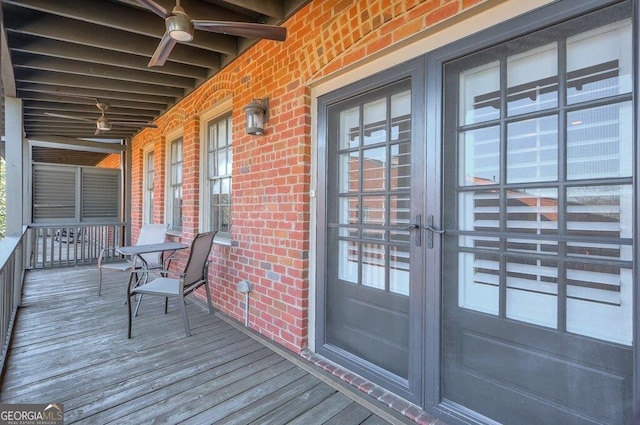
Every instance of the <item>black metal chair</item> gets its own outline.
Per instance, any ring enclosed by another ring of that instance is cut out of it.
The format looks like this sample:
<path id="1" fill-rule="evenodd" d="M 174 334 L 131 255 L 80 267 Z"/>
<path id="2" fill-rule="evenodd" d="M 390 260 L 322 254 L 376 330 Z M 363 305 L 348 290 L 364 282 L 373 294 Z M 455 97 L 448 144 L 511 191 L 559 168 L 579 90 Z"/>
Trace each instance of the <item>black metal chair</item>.
<path id="1" fill-rule="evenodd" d="M 209 313 L 213 314 L 210 290 L 208 286 L 208 258 L 216 231 L 196 235 L 191 245 L 188 259 L 185 267 L 182 272 L 167 270 L 152 270 L 156 273 L 160 273 L 160 276 L 140 286 L 136 286 L 138 280 L 136 274 L 140 270 L 131 272 L 127 289 L 128 293 L 127 299 L 128 311 L 128 338 L 131 338 L 132 320 L 132 311 L 131 298 L 137 295 L 154 296 L 160 296 L 165 297 L 165 314 L 167 313 L 169 297 L 178 298 L 184 323 L 185 331 L 187 336 L 191 336 L 184 298 L 200 287 L 204 285 L 207 298 Z M 176 278 L 168 277 L 177 274 Z"/>

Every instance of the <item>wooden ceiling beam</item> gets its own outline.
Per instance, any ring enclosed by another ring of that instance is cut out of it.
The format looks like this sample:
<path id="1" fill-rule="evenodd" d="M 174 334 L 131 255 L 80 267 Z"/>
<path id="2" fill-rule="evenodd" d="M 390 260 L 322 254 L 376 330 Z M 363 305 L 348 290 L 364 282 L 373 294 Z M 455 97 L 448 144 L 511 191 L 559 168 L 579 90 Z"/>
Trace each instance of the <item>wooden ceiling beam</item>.
<path id="1" fill-rule="evenodd" d="M 193 78 L 197 80 L 204 80 L 207 76 L 207 68 L 167 61 L 163 67 L 148 67 L 148 58 L 134 54 L 113 51 L 87 46 L 82 46 L 66 42 L 49 39 L 45 39 L 21 34 L 9 34 L 9 42 L 12 52 L 20 52 L 58 58 L 75 60 L 79 59 L 95 64 L 101 64 L 119 67 L 125 69 L 131 69 L 163 74 Z M 213 70 L 219 70 L 218 65 Z"/>
<path id="2" fill-rule="evenodd" d="M 23 100 L 24 107 L 33 110 L 42 110 L 46 112 L 51 111 L 59 111 L 66 114 L 70 113 L 79 112 L 96 113 L 99 117 L 100 111 L 95 105 L 74 104 L 32 101 Z M 109 104 L 109 107 L 106 112 L 107 116 L 116 115 L 114 114 L 128 115 L 136 117 L 155 118 L 157 117 L 157 111 L 150 110 L 122 108 L 117 102 L 113 104 Z"/>
<path id="3" fill-rule="evenodd" d="M 154 84 L 171 87 L 180 87 L 184 89 L 188 89 L 193 87 L 195 83 L 193 79 L 134 70 L 129 70 L 118 67 L 92 63 L 83 61 L 44 57 L 36 55 L 21 53 L 13 53 L 13 60 L 14 67 L 27 69 L 56 72 L 125 81 Z"/>
<path id="4" fill-rule="evenodd" d="M 225 0 L 226 3 L 232 4 L 255 12 L 281 21 L 284 17 L 284 6 L 282 0 Z"/>
<path id="5" fill-rule="evenodd" d="M 22 90 L 18 90 L 18 97 L 25 101 L 30 101 L 47 102 L 64 105 L 65 104 L 78 104 L 95 106 L 97 99 L 89 97 L 71 96 L 60 95 Z M 135 102 L 119 99 L 100 98 L 100 101 L 110 104 L 116 105 L 122 108 L 138 110 L 139 109 L 153 111 L 158 114 L 164 110 L 163 106 L 155 103 L 141 102 Z"/>
<path id="6" fill-rule="evenodd" d="M 156 94 L 148 94 L 132 93 L 124 91 L 108 90 L 71 86 L 55 85 L 38 82 L 24 82 L 18 84 L 17 89 L 20 91 L 32 91 L 40 93 L 47 93 L 53 95 L 61 95 L 80 96 L 92 98 L 123 100 L 148 102 L 166 106 L 174 104 L 176 99 L 170 96 L 160 96 Z"/>
<path id="7" fill-rule="evenodd" d="M 56 72 L 49 72 L 45 71 L 35 72 L 32 70 L 18 70 L 15 75 L 16 82 L 25 83 L 35 83 L 55 85 L 81 87 L 89 89 L 100 90 L 118 91 L 132 93 L 164 96 L 175 98 L 182 98 L 185 93 L 185 89 L 157 85 L 107 79 L 96 77 L 83 76 Z"/>

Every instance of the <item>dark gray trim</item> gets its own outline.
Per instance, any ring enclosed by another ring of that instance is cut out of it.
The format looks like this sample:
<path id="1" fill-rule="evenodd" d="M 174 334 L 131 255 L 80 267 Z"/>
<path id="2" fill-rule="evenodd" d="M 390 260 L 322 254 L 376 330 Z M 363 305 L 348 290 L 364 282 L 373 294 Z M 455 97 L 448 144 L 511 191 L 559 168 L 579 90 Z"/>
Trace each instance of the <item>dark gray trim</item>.
<path id="1" fill-rule="evenodd" d="M 635 149 L 634 153 L 635 161 L 634 178 L 633 183 L 635 200 L 633 204 L 636 205 L 633 219 L 634 227 L 633 238 L 636 243 L 634 250 L 633 257 L 635 264 L 633 280 L 635 284 L 634 291 L 634 305 L 633 316 L 634 320 L 633 339 L 634 343 L 633 352 L 633 369 L 634 373 L 633 382 L 633 399 L 635 402 L 632 407 L 633 411 L 633 423 L 640 423 L 640 376 L 640 350 L 638 346 L 640 342 L 640 306 L 640 289 L 638 283 L 638 274 L 637 265 L 640 265 L 640 249 L 638 249 L 637 241 L 640 241 L 640 213 L 637 208 L 640 197 L 640 149 L 636 146 L 640 140 L 640 101 L 637 96 L 640 92 L 640 43 L 638 39 L 640 36 L 640 5 L 638 0 L 633 0 L 632 6 L 633 10 L 632 14 L 633 26 L 632 30 L 633 36 L 633 50 L 634 58 L 633 62 L 634 94 L 633 98 L 634 120 Z"/>
<path id="2" fill-rule="evenodd" d="M 423 287 L 424 276 L 422 267 L 423 247 L 416 247 L 415 240 L 417 232 L 413 232 L 411 247 L 411 265 L 410 332 L 409 336 L 411 344 L 409 359 L 409 382 L 372 365 L 362 365 L 362 360 L 336 347 L 327 346 L 325 331 L 326 277 L 325 270 L 328 259 L 326 253 L 327 235 L 324 231 L 327 227 L 327 208 L 328 196 L 325 183 L 319 183 L 317 193 L 318 207 L 317 228 L 320 229 L 317 240 L 316 303 L 316 351 L 321 354 L 342 364 L 357 373 L 387 388 L 397 394 L 413 402 L 420 403 L 422 396 L 424 369 L 423 355 L 424 347 Z M 417 153 L 424 156 L 424 136 L 425 132 L 424 113 L 425 95 L 424 80 L 424 58 L 405 63 L 318 98 L 318 182 L 326 182 L 330 173 L 327 155 L 328 149 L 329 131 L 337 131 L 328 125 L 329 120 L 328 111 L 330 105 L 407 78 L 411 78 L 412 102 L 412 157 Z M 424 170 L 411 164 L 411 176 L 412 182 L 411 215 L 422 214 L 422 206 Z"/>

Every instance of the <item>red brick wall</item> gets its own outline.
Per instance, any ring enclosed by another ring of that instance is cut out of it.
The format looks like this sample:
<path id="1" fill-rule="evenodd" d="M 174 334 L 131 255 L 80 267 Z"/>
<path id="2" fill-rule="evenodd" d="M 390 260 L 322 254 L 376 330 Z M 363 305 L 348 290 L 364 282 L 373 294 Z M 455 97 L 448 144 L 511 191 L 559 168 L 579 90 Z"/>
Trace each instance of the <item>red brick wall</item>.
<path id="1" fill-rule="evenodd" d="M 115 169 L 120 168 L 120 155 L 118 154 L 111 154 L 104 159 L 99 163 L 95 166 L 97 167 L 106 168 L 113 168 Z"/>
<path id="2" fill-rule="evenodd" d="M 158 129 L 146 129 L 133 139 L 133 168 L 132 219 L 133 227 L 139 227 L 142 221 L 142 149 L 153 143 L 155 154 L 156 222 L 164 222 L 163 212 L 166 136 L 181 128 L 184 139 L 184 221 L 183 241 L 188 242 L 198 230 L 199 212 L 200 114 L 229 96 L 233 98 L 233 120 L 232 247 L 214 246 L 210 275 L 215 306 L 238 320 L 242 320 L 244 297 L 234 289 L 240 280 L 248 280 L 254 287 L 250 302 L 250 326 L 270 338 L 296 352 L 307 345 L 308 311 L 311 136 L 311 101 L 308 81 L 325 76 L 386 48 L 484 1 L 480 0 L 331 0 L 316 0 L 302 9 L 284 24 L 289 30 L 287 42 L 261 41 L 157 120 Z M 270 118 L 264 137 L 245 135 L 243 107 L 257 97 L 270 97 Z"/>

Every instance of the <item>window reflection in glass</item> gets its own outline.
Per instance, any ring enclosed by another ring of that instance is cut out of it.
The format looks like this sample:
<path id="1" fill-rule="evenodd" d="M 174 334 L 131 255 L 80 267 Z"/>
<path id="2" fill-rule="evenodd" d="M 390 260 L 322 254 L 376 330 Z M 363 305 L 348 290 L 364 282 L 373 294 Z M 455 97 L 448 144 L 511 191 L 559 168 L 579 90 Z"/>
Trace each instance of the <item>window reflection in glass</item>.
<path id="1" fill-rule="evenodd" d="M 632 49 L 632 29 L 629 19 L 599 28 L 571 37 L 567 41 L 567 102 L 571 104 L 632 92 L 632 55 L 628 54 Z"/>
<path id="2" fill-rule="evenodd" d="M 500 179 L 500 130 L 498 125 L 484 128 L 462 132 L 459 137 L 459 168 L 460 172 L 459 179 L 459 185 L 464 186 L 482 185 L 499 183 Z"/>
<path id="3" fill-rule="evenodd" d="M 500 117 L 500 66 L 499 60 L 488 64 L 464 71 L 460 75 L 460 98 L 459 102 L 460 110 L 460 125 L 467 125 L 486 121 L 496 119 Z"/>
<path id="4" fill-rule="evenodd" d="M 558 122 L 557 115 L 544 117 L 509 123 L 507 129 L 507 183 L 516 183 L 542 181 L 556 181 L 558 176 Z"/>
<path id="5" fill-rule="evenodd" d="M 558 69 L 557 42 L 547 45 L 507 58 L 508 113 L 510 116 L 557 107 L 558 101 Z"/>
<path id="6" fill-rule="evenodd" d="M 567 178 L 574 179 L 621 177 L 632 176 L 633 111 L 631 101 L 622 103 L 578 110 L 567 114 L 568 127 L 567 132 Z"/>

